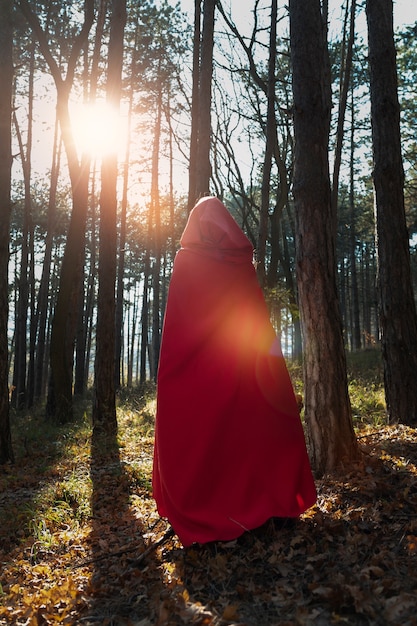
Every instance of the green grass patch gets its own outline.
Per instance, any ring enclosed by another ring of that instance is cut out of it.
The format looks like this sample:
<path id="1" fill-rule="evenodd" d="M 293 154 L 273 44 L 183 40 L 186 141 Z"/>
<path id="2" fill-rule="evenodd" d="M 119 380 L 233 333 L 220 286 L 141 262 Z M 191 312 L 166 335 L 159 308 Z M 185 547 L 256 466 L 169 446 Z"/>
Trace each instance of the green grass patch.
<path id="1" fill-rule="evenodd" d="M 45 419 L 43 408 L 12 413 L 11 418 L 13 449 L 15 454 L 15 463 L 5 466 L 0 474 L 0 494 L 5 494 L 0 507 L 0 537 L 9 547 L 18 545 L 33 552 L 32 561 L 40 553 L 60 543 L 63 531 L 69 537 L 80 532 L 81 527 L 88 526 L 92 513 L 92 496 L 93 486 L 90 472 L 92 435 L 91 414 L 91 396 L 82 402 L 76 402 L 73 422 L 61 425 Z M 109 463 L 105 470 L 108 475 L 117 473 L 123 481 L 128 482 L 131 493 L 149 497 L 151 490 L 152 452 L 156 403 L 155 385 L 149 384 L 143 388 L 123 391 L 119 394 L 117 411 L 118 425 L 117 445 L 123 458 L 122 464 Z M 109 449 L 103 448 L 102 453 L 104 460 Z"/>
<path id="2" fill-rule="evenodd" d="M 380 385 L 383 383 L 383 368 L 381 350 L 376 348 L 346 353 L 348 377 L 351 379 L 356 379 L 366 384 L 372 383 Z"/>
<path id="3" fill-rule="evenodd" d="M 361 351 L 351 352 L 346 353 L 347 364 L 348 387 L 354 425 L 357 429 L 366 425 L 377 427 L 386 424 L 386 414 L 385 395 L 383 381 L 383 369 L 381 351 L 377 349 L 369 349 Z M 299 363 L 288 361 L 288 367 L 295 391 L 304 395 L 303 388 L 303 376 L 302 367 Z"/>
<path id="4" fill-rule="evenodd" d="M 375 427 L 379 427 L 386 424 L 386 414 L 385 395 L 383 381 L 383 369 L 381 352 L 378 348 L 347 353 L 348 386 L 354 424 L 358 428 L 365 425 L 369 425 Z"/>
<path id="5" fill-rule="evenodd" d="M 10 545 L 36 545 L 36 550 L 47 550 L 58 541 L 65 529 L 68 536 L 88 525 L 92 514 L 92 479 L 90 474 L 91 452 L 91 408 L 79 405 L 73 422 L 60 426 L 45 420 L 42 411 L 34 412 L 29 411 L 12 415 L 12 432 L 16 463 L 5 467 L 0 476 L 0 493 L 8 493 L 0 509 L 0 535 Z M 149 498 L 151 492 L 152 452 L 156 403 L 156 385 L 150 384 L 143 388 L 119 392 L 117 409 L 118 427 L 117 445 L 119 449 L 121 464 L 107 464 L 104 471 L 109 475 L 117 471 L 127 486 L 131 498 Z M 379 350 L 370 350 L 347 355 L 349 390 L 355 427 L 359 429 L 366 426 L 377 427 L 386 423 L 381 360 Z M 301 366 L 288 363 L 296 393 L 303 393 L 302 372 Z M 105 459 L 106 448 L 102 451 Z"/>

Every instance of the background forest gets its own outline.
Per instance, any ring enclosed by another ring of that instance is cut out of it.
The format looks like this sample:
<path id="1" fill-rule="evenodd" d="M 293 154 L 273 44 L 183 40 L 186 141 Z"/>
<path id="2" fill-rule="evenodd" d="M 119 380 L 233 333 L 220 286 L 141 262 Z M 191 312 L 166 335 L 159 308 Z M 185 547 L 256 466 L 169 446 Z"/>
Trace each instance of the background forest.
<path id="1" fill-rule="evenodd" d="M 9 251 L 7 321 L 7 380 L 11 406 L 17 409 L 45 403 L 47 417 L 63 423 L 71 418 L 73 401 L 95 383 L 94 421 L 115 424 L 114 394 L 117 390 L 155 380 L 166 296 L 173 260 L 189 210 L 202 192 L 220 196 L 254 244 L 258 271 L 285 354 L 294 360 L 307 352 L 300 319 L 300 287 L 296 275 L 297 203 L 293 196 L 296 123 L 288 10 L 274 2 L 257 0 L 240 15 L 228 2 L 195 2 L 187 14 L 174 2 L 95 1 L 65 2 L 33 2 L 21 0 L 4 4 L 2 35 L 6 44 L 13 35 L 9 67 L 3 59 L 2 84 L 8 76 L 12 82 L 10 213 L 5 210 Z M 335 273 L 345 349 L 353 351 L 379 346 L 381 333 L 378 306 L 372 148 L 368 59 L 364 7 L 348 1 L 337 13 L 333 7 L 328 38 L 329 85 L 332 105 L 328 139 Z M 405 173 L 404 194 L 412 284 L 416 284 L 417 205 L 415 72 L 417 60 L 416 24 L 408 24 L 395 33 L 396 65 L 401 116 L 401 147 Z M 2 459 L 9 458 L 7 427 L 2 440 Z M 323 24 L 327 22 L 329 8 L 323 5 Z"/>
<path id="2" fill-rule="evenodd" d="M 364 1 L 291 0 L 285 5 L 274 0 L 142 0 L 0 0 L 0 623 L 4 624 L 265 626 L 350 624 L 360 626 L 415 625 L 417 536 L 416 506 L 417 342 L 417 149 L 416 132 L 417 14 L 415 5 L 389 0 Z M 172 266 L 187 217 L 197 198 L 208 193 L 219 195 L 253 243 L 257 272 L 297 390 L 304 395 L 302 418 L 318 494 L 317 503 L 293 525 L 276 527 L 272 522 L 229 543 L 183 548 L 165 519 L 159 518 L 152 495 L 155 384 L 164 311 Z"/>

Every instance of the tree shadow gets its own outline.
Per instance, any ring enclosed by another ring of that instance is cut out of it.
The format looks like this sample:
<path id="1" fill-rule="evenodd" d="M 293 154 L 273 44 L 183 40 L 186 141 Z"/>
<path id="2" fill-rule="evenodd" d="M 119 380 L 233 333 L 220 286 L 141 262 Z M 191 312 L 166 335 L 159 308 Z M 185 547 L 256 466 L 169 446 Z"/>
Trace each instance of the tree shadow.
<path id="1" fill-rule="evenodd" d="M 82 620 L 82 624 L 108 624 L 121 625 L 149 619 L 156 612 L 163 587 L 156 553 L 148 550 L 146 535 L 150 530 L 146 522 L 145 515 L 133 507 L 131 501 L 131 482 L 121 457 L 116 434 L 112 435 L 93 432 L 91 446 L 91 459 L 90 472 L 92 483 L 92 528 L 90 539 L 93 569 L 87 603 L 87 613 Z"/>
<path id="2" fill-rule="evenodd" d="M 13 463 L 0 466 L 0 557 L 2 561 L 13 557 L 15 550 L 20 549 L 26 553 L 30 550 L 33 563 L 42 558 L 43 553 L 42 540 L 37 539 L 33 543 L 33 537 L 43 533 L 47 539 L 48 530 L 45 525 L 42 513 L 42 493 L 47 487 L 56 484 L 56 469 L 62 459 L 66 454 L 66 448 L 72 446 L 74 441 L 83 440 L 85 425 L 82 421 L 62 425 L 46 422 L 42 413 L 25 410 L 11 412 L 12 439 L 15 459 Z M 37 549 L 29 549 L 35 544 Z"/>

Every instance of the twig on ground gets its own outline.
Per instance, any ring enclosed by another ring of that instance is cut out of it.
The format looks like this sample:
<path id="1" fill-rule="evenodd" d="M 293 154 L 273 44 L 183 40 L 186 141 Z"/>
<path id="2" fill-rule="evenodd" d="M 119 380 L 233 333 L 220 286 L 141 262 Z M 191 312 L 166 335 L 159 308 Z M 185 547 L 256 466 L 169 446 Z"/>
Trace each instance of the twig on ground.
<path id="1" fill-rule="evenodd" d="M 72 569 L 76 569 L 110 558 L 118 557 L 137 550 L 139 546 L 137 543 L 135 546 L 121 550 L 100 555 L 90 559 L 87 559 L 77 564 L 73 565 Z M 170 539 L 175 534 L 173 529 L 169 528 L 160 539 L 155 542 L 150 544 L 138 558 L 130 561 L 131 565 L 135 566 L 139 564 L 151 553 Z"/>

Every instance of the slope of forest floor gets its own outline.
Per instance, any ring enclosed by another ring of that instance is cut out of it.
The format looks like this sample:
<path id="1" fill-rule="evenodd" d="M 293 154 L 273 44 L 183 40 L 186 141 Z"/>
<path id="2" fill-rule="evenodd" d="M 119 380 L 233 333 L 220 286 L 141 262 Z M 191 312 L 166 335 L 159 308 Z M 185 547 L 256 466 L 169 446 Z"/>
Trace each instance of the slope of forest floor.
<path id="1" fill-rule="evenodd" d="M 119 433 L 117 441 L 91 441 L 89 422 L 85 414 L 70 426 L 56 428 L 46 425 L 41 417 L 18 416 L 14 428 L 16 463 L 0 470 L 0 624 L 40 626 L 50 624 L 137 626 L 208 625 L 223 626 L 312 625 L 325 626 L 333 624 L 417 626 L 417 430 L 408 427 L 362 424 L 357 434 L 364 452 L 363 461 L 340 475 L 317 480 L 318 503 L 293 525 L 276 528 L 271 522 L 233 542 L 183 549 L 164 520 L 158 518 L 150 492 L 154 399 L 146 395 L 119 411 Z"/>

